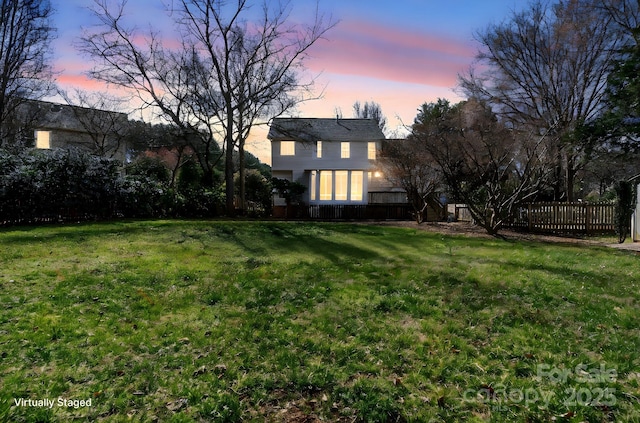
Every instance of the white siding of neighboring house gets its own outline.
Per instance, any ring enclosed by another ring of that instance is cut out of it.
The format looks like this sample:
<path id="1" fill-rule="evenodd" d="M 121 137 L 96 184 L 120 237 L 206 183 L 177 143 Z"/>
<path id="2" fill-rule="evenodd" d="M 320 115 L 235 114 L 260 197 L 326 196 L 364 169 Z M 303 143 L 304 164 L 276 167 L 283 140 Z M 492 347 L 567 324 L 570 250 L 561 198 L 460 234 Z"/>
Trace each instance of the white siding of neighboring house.
<path id="1" fill-rule="evenodd" d="M 33 129 L 34 147 L 44 149 L 67 148 L 72 147 L 95 153 L 104 154 L 124 162 L 126 158 L 127 148 L 124 138 L 124 134 L 129 121 L 126 113 L 114 112 L 34 100 L 29 100 L 19 105 L 18 116 L 25 124 Z"/>

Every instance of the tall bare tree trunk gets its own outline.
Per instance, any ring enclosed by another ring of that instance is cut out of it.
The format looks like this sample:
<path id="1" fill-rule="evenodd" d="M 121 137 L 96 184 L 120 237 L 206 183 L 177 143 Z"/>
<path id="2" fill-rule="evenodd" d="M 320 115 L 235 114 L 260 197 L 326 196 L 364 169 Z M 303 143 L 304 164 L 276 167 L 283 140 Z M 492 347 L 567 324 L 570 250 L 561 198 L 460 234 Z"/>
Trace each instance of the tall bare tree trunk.
<path id="1" fill-rule="evenodd" d="M 234 125 L 233 120 L 233 114 L 229 113 L 227 116 L 227 124 L 225 162 L 225 179 L 226 213 L 228 217 L 235 217 L 234 191 L 234 163 L 233 156 L 234 146 L 233 129 Z M 232 106 L 228 106 L 230 110 Z"/>
<path id="2" fill-rule="evenodd" d="M 239 147 L 238 151 L 239 157 L 239 185 L 238 189 L 239 193 L 239 198 L 238 207 L 244 215 L 246 212 L 246 193 L 245 184 L 246 178 L 245 157 L 244 142 Z"/>
<path id="3" fill-rule="evenodd" d="M 94 58 L 95 65 L 90 74 L 94 78 L 135 91 L 145 107 L 153 107 L 169 121 L 197 136 L 209 180 L 215 163 L 209 160 L 211 143 L 223 140 L 225 171 L 225 206 L 227 216 L 235 216 L 234 189 L 234 151 L 237 146 L 243 152 L 248 131 L 255 122 L 280 115 L 306 99 L 304 94 L 312 88 L 313 80 L 301 79 L 298 72 L 306 56 L 306 51 L 335 24 L 317 13 L 310 24 L 288 23 L 293 1 L 278 2 L 242 0 L 232 2 L 213 0 L 178 0 L 170 15 L 179 29 L 181 47 L 174 49 L 165 46 L 157 32 L 151 31 L 141 37 L 137 29 L 123 26 L 126 0 L 110 1 L 95 0 L 94 12 L 102 24 L 82 38 L 82 50 Z M 262 17 L 254 14 L 260 2 L 262 6 Z M 145 39 L 145 45 L 139 46 L 138 39 Z"/>

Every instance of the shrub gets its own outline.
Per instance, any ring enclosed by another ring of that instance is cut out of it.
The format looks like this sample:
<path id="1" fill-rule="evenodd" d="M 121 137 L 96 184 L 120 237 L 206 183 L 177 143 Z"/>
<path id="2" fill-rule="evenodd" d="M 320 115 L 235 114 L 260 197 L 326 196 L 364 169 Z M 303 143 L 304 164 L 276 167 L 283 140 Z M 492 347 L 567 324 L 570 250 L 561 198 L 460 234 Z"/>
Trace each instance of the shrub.
<path id="1" fill-rule="evenodd" d="M 209 217 L 218 215 L 223 196 L 218 189 L 204 188 L 198 183 L 183 184 L 177 189 L 171 186 L 170 172 L 160 161 L 150 158 L 144 158 L 125 167 L 126 174 L 122 176 L 120 164 L 115 160 L 97 157 L 76 149 L 55 149 L 51 150 L 28 150 L 14 155 L 0 149 L 0 224 L 9 224 L 98 219 L 121 217 Z"/>
<path id="2" fill-rule="evenodd" d="M 249 217 L 261 217 L 270 215 L 272 206 L 272 183 L 261 173 L 255 169 L 247 169 L 245 179 L 245 197 L 247 209 L 247 213 Z M 238 189 L 240 184 L 239 178 L 239 174 L 236 174 L 235 185 Z"/>
<path id="3" fill-rule="evenodd" d="M 84 219 L 88 216 L 104 218 L 112 215 L 117 196 L 118 163 L 113 160 L 93 156 L 74 149 L 67 150 L 31 150 L 15 155 L 0 151 L 0 205 L 0 220 L 7 222 L 51 221 L 73 219 Z"/>
<path id="4" fill-rule="evenodd" d="M 203 172 L 200 166 L 195 161 L 195 159 L 188 160 L 182 165 L 178 174 L 177 185 L 178 192 L 184 193 L 201 188 L 203 177 Z"/>
<path id="5" fill-rule="evenodd" d="M 174 206 L 173 192 L 168 186 L 148 176 L 142 175 L 127 175 L 119 180 L 118 209 L 119 214 L 126 217 L 164 217 L 170 214 Z"/>
<path id="6" fill-rule="evenodd" d="M 176 187 L 176 214 L 182 217 L 211 217 L 219 215 L 224 203 L 222 191 L 215 187 L 208 187 L 203 184 L 203 172 L 201 168 L 194 159 L 186 161 L 180 169 L 177 180 Z M 212 179 L 216 181 L 219 175 L 213 174 Z"/>
<path id="7" fill-rule="evenodd" d="M 145 177 L 165 185 L 169 185 L 171 182 L 171 172 L 159 158 L 142 156 L 125 167 L 125 171 L 127 175 L 138 176 Z"/>

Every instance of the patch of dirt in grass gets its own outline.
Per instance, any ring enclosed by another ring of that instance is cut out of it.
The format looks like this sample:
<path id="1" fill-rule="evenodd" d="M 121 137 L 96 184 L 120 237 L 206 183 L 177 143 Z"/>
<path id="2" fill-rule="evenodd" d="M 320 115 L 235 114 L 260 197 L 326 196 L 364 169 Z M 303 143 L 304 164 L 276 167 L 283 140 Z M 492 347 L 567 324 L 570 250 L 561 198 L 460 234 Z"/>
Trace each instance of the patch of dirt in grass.
<path id="1" fill-rule="evenodd" d="M 263 415 L 269 419 L 268 421 L 276 422 L 297 423 L 318 423 L 322 421 L 316 416 L 303 411 L 296 404 L 287 404 L 286 407 L 278 410 L 269 410 L 272 412 Z"/>
<path id="2" fill-rule="evenodd" d="M 423 333 L 420 321 L 416 319 L 406 316 L 400 323 L 400 327 L 404 330 L 410 333 L 416 337 L 419 343 L 423 343 L 427 341 L 428 337 Z"/>
<path id="3" fill-rule="evenodd" d="M 485 231 L 482 227 L 466 222 L 429 222 L 418 224 L 413 221 L 383 221 L 379 222 L 369 223 L 384 226 L 391 226 L 408 228 L 447 235 L 461 235 L 471 237 L 490 239 L 494 238 Z M 528 241 L 552 243 L 557 243 L 598 246 L 607 246 L 611 243 L 595 239 L 565 236 L 526 233 L 509 230 L 502 230 L 498 233 L 500 238 L 508 240 Z"/>
<path id="4" fill-rule="evenodd" d="M 322 418 L 317 414 L 323 406 L 327 405 L 328 398 L 324 395 L 318 395 L 311 398 L 296 398 L 298 399 L 276 401 L 262 405 L 256 412 L 256 417 L 259 417 L 269 422 L 288 423 L 319 423 L 326 420 L 326 418 Z M 334 411 L 337 411 L 335 403 L 331 411 L 332 412 L 331 421 L 338 422 L 343 422 L 352 421 L 343 416 L 342 417 L 335 415 Z M 286 392 L 276 393 L 276 396 L 286 397 Z"/>

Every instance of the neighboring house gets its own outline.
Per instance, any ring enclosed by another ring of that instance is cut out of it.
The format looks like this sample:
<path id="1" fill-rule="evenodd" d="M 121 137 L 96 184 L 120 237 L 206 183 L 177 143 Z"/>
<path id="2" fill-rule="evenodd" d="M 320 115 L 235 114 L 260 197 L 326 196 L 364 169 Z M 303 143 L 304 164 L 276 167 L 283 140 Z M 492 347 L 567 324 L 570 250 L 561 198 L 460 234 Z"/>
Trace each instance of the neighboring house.
<path id="1" fill-rule="evenodd" d="M 391 186 L 384 178 L 377 162 L 378 149 L 384 137 L 375 120 L 367 119 L 295 118 L 276 118 L 272 122 L 268 136 L 271 142 L 272 152 L 272 173 L 273 177 L 301 183 L 307 188 L 302 201 L 310 205 L 319 205 L 326 204 L 361 205 L 373 203 L 406 203 L 406 195 L 402 190 Z M 277 197 L 273 200 L 276 207 L 285 205 L 284 199 Z"/>
<path id="2" fill-rule="evenodd" d="M 33 131 L 32 147 L 43 149 L 75 147 L 101 156 L 115 158 L 121 161 L 125 161 L 127 149 L 125 140 L 129 121 L 126 113 L 122 113 L 40 101 L 28 100 L 20 105 L 18 111 L 18 118 L 24 126 Z"/>

